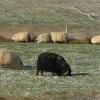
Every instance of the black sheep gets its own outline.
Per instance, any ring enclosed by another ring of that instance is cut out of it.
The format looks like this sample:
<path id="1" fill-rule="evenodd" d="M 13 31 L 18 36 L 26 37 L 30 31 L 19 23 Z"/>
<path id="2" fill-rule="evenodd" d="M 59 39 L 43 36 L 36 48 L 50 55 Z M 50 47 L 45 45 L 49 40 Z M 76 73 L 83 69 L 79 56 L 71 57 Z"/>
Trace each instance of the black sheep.
<path id="1" fill-rule="evenodd" d="M 38 75 L 41 70 L 41 75 L 43 75 L 43 71 L 50 72 L 52 72 L 54 74 L 52 75 L 57 74 L 59 76 L 60 76 L 66 73 L 67 72 L 70 77 L 71 75 L 71 69 L 69 65 L 62 56 L 58 55 L 59 54 L 44 52 L 46 53 L 41 53 L 38 58 L 37 63 L 37 71 L 36 75 Z"/>

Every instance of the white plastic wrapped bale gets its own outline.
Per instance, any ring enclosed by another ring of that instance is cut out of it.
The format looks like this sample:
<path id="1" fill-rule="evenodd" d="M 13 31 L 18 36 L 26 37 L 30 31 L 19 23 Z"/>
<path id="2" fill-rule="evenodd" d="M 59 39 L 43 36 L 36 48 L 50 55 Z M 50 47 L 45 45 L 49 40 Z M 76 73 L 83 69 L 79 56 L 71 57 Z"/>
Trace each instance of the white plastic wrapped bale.
<path id="1" fill-rule="evenodd" d="M 39 43 L 47 43 L 51 42 L 51 35 L 48 33 L 44 33 L 46 34 L 41 34 L 36 38 L 36 42 Z"/>
<path id="2" fill-rule="evenodd" d="M 19 32 L 17 33 L 12 35 L 12 40 L 16 42 L 28 42 L 30 38 L 30 34 L 27 32 Z"/>
<path id="3" fill-rule="evenodd" d="M 65 43 L 67 42 L 67 34 L 64 32 L 51 32 L 51 38 L 54 43 L 58 42 Z"/>
<path id="4" fill-rule="evenodd" d="M 91 38 L 91 43 L 94 44 L 100 44 L 100 35 L 97 35 Z"/>

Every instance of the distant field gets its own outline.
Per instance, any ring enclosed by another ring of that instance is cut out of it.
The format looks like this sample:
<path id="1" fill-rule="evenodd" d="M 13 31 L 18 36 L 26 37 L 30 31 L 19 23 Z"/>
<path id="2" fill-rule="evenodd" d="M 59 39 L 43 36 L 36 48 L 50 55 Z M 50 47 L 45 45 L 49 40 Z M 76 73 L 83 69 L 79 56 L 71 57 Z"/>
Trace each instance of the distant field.
<path id="1" fill-rule="evenodd" d="M 61 97 L 61 100 L 99 100 L 100 94 L 100 47 L 99 45 L 81 44 L 39 44 L 30 43 L 28 44 L 21 43 L 0 43 L 0 48 L 7 48 L 12 49 L 20 55 L 25 65 L 28 65 L 33 67 L 29 67 L 22 69 L 24 70 L 18 70 L 4 69 L 0 68 L 0 96 L 23 96 L 33 98 L 38 98 L 35 100 L 48 100 L 48 98 L 52 98 L 52 100 L 59 100 Z M 36 61 L 38 56 L 41 52 L 45 52 L 45 51 L 57 53 L 63 56 L 67 61 L 70 65 L 72 69 L 72 75 L 71 77 L 65 76 L 60 77 L 56 76 L 51 76 L 51 73 L 45 73 L 45 76 L 37 76 L 35 75 L 36 71 Z"/>
<path id="2" fill-rule="evenodd" d="M 94 24 L 99 24 L 100 26 L 100 20 L 99 22 L 100 17 L 99 8 L 100 1 L 98 0 L 89 0 L 91 1 L 83 0 L 76 0 L 78 1 L 70 0 L 41 0 L 22 0 L 4 0 L 0 1 L 0 23 L 2 24 L 6 24 L 11 25 L 9 24 L 18 25 L 26 24 L 30 25 L 31 24 L 40 26 L 43 25 L 56 26 L 54 25 L 70 23 L 77 24 L 84 26 L 94 26 Z"/>
<path id="3" fill-rule="evenodd" d="M 68 25 L 69 32 L 86 33 L 98 33 L 99 35 L 100 29 L 100 0 L 9 0 L 1 0 L 0 3 L 0 34 L 2 34 L 6 36 L 5 34 L 9 34 L 21 31 L 30 31 L 36 34 L 36 33 L 45 32 L 56 31 L 54 30 L 58 31 L 65 30 L 65 26 Z"/>

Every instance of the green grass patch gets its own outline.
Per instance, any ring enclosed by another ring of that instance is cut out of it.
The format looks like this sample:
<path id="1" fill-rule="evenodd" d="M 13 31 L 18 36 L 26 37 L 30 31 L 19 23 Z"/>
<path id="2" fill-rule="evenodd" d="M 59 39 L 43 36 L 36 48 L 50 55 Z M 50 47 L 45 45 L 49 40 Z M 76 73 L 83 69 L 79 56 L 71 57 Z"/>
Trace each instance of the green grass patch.
<path id="1" fill-rule="evenodd" d="M 44 0 L 40 1 L 41 0 L 35 1 L 37 0 L 28 0 L 30 1 L 24 0 L 12 0 L 9 2 L 8 0 L 4 1 L 0 1 L 0 25 L 27 25 L 46 26 L 50 27 L 51 26 L 64 25 L 69 24 L 73 24 L 80 25 L 84 27 L 93 26 L 91 27 L 99 28 L 98 26 L 100 25 L 99 16 L 95 16 L 94 14 L 94 17 L 90 16 L 94 19 L 92 20 L 87 14 L 91 13 L 91 11 L 89 8 L 85 9 L 84 8 L 85 5 L 89 3 L 88 2 L 78 1 L 77 5 L 75 6 L 72 1 L 56 1 L 58 0 L 53 1 L 47 0 L 49 1 Z M 89 4 L 89 7 L 91 8 L 94 4 L 92 1 L 90 6 Z M 94 7 L 94 11 L 97 13 L 99 8 L 95 9 Z M 81 8 L 83 10 L 83 14 L 81 11 L 79 12 L 80 9 L 77 8 Z M 89 10 L 90 10 L 90 12 L 86 12 Z M 80 4 L 84 4 L 80 6 Z M 73 8 L 73 9 L 70 8 L 74 7 Z M 97 1 L 96 2 L 97 4 Z"/>
<path id="2" fill-rule="evenodd" d="M 0 92 L 1 90 L 0 95 L 3 96 L 9 95 L 11 96 L 15 96 L 36 97 L 36 98 L 40 96 L 44 100 L 48 100 L 43 98 L 46 98 L 44 97 L 51 98 L 49 97 L 54 98 L 56 100 L 59 98 L 68 97 L 70 98 L 71 92 L 73 96 L 71 96 L 71 98 L 74 98 L 75 93 L 80 98 L 85 98 L 85 94 L 86 95 L 88 99 L 88 93 L 90 93 L 92 95 L 91 93 L 100 93 L 100 84 L 99 86 L 100 80 L 100 54 L 99 56 L 100 51 L 100 47 L 99 45 L 81 44 L 43 44 L 27 43 L 29 44 L 21 43 L 6 43 L 4 42 L 0 43 L 0 48 L 5 48 L 12 49 L 19 54 L 25 65 L 33 66 L 28 69 L 18 70 L 4 69 L 0 69 Z M 50 52 L 57 53 L 63 56 L 67 61 L 70 65 L 72 69 L 72 75 L 71 77 L 65 76 L 64 77 L 52 76 L 51 73 L 45 73 L 44 72 L 45 76 L 37 76 L 35 75 L 36 71 L 36 63 L 38 55 L 43 52 L 48 52 L 46 51 Z M 78 94 L 79 92 L 80 94 L 80 95 Z M 62 95 L 57 95 L 60 94 Z"/>

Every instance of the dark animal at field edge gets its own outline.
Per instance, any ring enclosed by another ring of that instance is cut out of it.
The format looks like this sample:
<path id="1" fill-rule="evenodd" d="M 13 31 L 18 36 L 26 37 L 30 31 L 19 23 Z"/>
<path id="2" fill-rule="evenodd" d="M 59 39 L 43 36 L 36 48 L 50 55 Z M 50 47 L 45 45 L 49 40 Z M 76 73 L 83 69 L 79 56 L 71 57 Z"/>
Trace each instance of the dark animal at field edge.
<path id="1" fill-rule="evenodd" d="M 41 70 L 41 75 L 43 75 L 43 71 L 48 72 L 52 72 L 52 75 L 56 75 L 55 74 L 59 76 L 64 75 L 62 74 L 66 75 L 65 74 L 69 76 L 71 76 L 71 70 L 70 66 L 65 60 L 63 57 L 57 54 L 53 53 L 45 52 L 46 53 L 42 53 L 38 56 L 37 65 L 37 71 L 36 75 L 38 75 Z"/>

